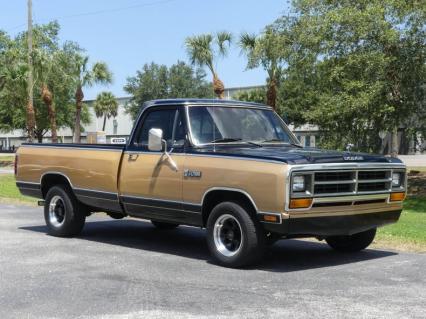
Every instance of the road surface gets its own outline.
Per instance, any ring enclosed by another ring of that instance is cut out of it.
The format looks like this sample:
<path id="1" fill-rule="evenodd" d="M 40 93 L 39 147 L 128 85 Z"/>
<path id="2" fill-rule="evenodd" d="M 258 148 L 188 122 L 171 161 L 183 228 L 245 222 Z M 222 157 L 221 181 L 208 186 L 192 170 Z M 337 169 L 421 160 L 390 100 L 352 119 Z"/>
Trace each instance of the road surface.
<path id="1" fill-rule="evenodd" d="M 326 244 L 293 240 L 279 242 L 271 248 L 262 264 L 252 268 L 239 270 L 222 268 L 212 263 L 208 254 L 203 230 L 185 227 L 170 231 L 158 231 L 147 222 L 129 219 L 115 221 L 103 216 L 89 218 L 83 233 L 77 238 L 56 238 L 46 235 L 41 208 L 7 205 L 0 205 L 0 318 L 170 318 L 405 318 L 426 318 L 426 255 L 379 250 L 369 250 L 353 255 L 343 255 L 330 250 Z"/>

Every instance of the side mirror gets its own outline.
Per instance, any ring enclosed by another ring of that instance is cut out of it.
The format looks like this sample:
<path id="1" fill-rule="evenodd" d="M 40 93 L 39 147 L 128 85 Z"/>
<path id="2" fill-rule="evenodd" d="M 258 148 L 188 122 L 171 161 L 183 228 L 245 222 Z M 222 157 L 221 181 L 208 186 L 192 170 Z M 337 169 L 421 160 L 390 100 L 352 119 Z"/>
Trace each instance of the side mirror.
<path id="1" fill-rule="evenodd" d="M 149 130 L 148 143 L 148 150 L 153 151 L 162 151 L 163 149 L 163 141 L 162 143 L 163 137 L 163 132 L 161 129 L 153 128 Z"/>

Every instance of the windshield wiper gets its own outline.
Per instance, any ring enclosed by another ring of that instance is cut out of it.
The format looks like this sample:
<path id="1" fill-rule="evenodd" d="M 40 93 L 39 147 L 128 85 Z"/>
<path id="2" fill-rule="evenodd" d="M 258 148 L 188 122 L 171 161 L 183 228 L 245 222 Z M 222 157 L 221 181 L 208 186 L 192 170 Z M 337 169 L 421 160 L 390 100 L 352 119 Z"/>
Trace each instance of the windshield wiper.
<path id="1" fill-rule="evenodd" d="M 211 143 L 222 143 L 233 142 L 237 142 L 241 141 L 241 143 L 244 143 L 252 145 L 259 147 L 262 147 L 262 145 L 258 143 L 251 141 L 243 141 L 242 138 L 220 138 L 222 139 L 217 139 L 210 142 Z"/>
<path id="2" fill-rule="evenodd" d="M 280 142 L 282 144 L 286 144 L 301 148 L 302 148 L 304 147 L 299 144 L 298 144 L 291 142 L 285 142 L 279 139 L 268 139 L 270 140 L 265 140 L 260 143 L 276 142 Z"/>
<path id="3" fill-rule="evenodd" d="M 216 139 L 212 141 L 208 142 L 211 143 L 221 143 L 234 142 L 243 140 L 240 138 L 231 138 L 227 137 L 229 138 L 222 138 Z"/>

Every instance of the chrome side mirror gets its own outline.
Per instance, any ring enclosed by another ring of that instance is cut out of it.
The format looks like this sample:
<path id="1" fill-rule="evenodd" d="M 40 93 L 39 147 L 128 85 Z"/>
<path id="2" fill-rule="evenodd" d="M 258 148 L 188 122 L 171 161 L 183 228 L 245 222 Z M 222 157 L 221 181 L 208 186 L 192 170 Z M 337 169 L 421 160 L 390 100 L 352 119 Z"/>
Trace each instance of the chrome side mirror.
<path id="1" fill-rule="evenodd" d="M 163 131 L 160 129 L 155 128 L 151 128 L 149 131 L 148 136 L 148 150 L 153 151 L 162 151 L 163 149 Z"/>
<path id="2" fill-rule="evenodd" d="M 163 156 L 167 156 L 166 157 L 173 169 L 174 169 L 177 173 L 178 169 L 176 162 L 175 162 L 167 151 L 167 143 L 163 138 L 163 131 L 160 129 L 152 128 L 149 130 L 148 137 L 148 150 L 153 151 L 159 151 L 163 152 Z"/>

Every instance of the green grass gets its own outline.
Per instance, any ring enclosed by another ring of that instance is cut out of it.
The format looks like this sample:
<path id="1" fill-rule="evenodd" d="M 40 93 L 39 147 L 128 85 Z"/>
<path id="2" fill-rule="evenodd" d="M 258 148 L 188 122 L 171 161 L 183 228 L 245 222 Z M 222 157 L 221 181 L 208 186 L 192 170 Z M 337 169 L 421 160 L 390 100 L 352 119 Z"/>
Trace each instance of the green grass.
<path id="1" fill-rule="evenodd" d="M 35 204 L 37 200 L 33 198 L 26 196 L 21 195 L 15 183 L 15 179 L 13 175 L 7 174 L 3 174 L 5 175 L 0 175 L 0 201 L 3 202 L 27 203 L 29 204 L 31 203 Z"/>
<path id="2" fill-rule="evenodd" d="M 426 253 L 426 197 L 415 197 L 409 198 L 404 202 L 404 209 L 399 221 L 394 224 L 379 228 L 375 243 L 377 246 L 390 246 L 406 250 L 422 251 Z"/>

